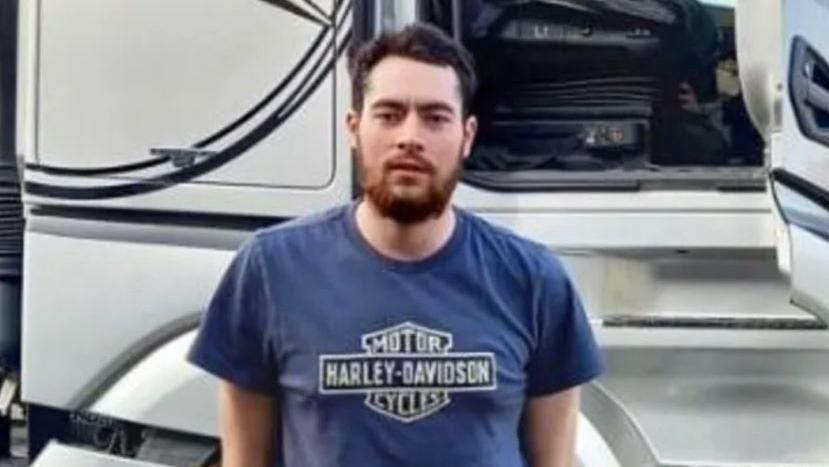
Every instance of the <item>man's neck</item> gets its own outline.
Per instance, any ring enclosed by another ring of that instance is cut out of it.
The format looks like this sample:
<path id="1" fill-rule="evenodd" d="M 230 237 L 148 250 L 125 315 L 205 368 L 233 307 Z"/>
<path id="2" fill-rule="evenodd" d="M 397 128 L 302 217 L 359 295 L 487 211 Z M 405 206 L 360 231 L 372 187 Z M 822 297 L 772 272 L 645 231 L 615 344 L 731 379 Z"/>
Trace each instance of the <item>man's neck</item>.
<path id="1" fill-rule="evenodd" d="M 381 215 L 370 201 L 364 200 L 356 207 L 356 223 L 359 231 L 369 244 L 383 255 L 396 260 L 405 261 L 415 261 L 427 258 L 438 251 L 449 240 L 455 227 L 456 219 L 454 211 L 448 206 L 440 215 L 414 224 L 404 225 Z"/>

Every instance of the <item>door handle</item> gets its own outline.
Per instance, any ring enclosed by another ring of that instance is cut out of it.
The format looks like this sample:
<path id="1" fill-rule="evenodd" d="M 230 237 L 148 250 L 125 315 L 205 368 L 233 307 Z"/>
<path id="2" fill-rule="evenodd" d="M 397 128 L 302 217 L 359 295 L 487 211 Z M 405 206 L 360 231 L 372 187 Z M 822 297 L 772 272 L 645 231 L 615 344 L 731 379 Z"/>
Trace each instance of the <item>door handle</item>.
<path id="1" fill-rule="evenodd" d="M 817 112 L 821 112 L 829 116 L 829 89 L 823 87 L 814 83 L 808 83 L 806 93 L 806 103 L 810 106 Z"/>
<path id="2" fill-rule="evenodd" d="M 175 168 L 182 168 L 191 167 L 200 161 L 214 156 L 219 153 L 216 151 L 187 148 L 150 148 L 150 154 L 163 157 L 170 161 Z"/>
<path id="3" fill-rule="evenodd" d="M 806 138 L 829 147 L 829 65 L 823 57 L 801 37 L 795 37 L 792 46 L 792 56 L 789 74 L 789 81 L 790 95 L 795 115 L 801 130 Z"/>

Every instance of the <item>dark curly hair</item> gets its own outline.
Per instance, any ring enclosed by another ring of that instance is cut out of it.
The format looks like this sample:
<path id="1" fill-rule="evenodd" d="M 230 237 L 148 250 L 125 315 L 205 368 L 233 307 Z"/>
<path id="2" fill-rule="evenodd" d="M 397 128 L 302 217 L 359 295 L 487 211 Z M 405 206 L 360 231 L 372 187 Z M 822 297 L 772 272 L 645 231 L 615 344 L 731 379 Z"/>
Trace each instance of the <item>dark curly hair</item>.
<path id="1" fill-rule="evenodd" d="M 352 86 L 352 97 L 356 111 L 361 112 L 368 83 L 368 77 L 373 68 L 382 60 L 389 56 L 397 56 L 440 66 L 452 66 L 458 78 L 464 118 L 469 114 L 472 100 L 478 86 L 473 57 L 461 44 L 451 38 L 442 30 L 432 25 L 424 23 L 414 23 L 398 31 L 385 33 L 375 39 L 356 47 L 350 49 L 348 59 L 348 65 Z"/>

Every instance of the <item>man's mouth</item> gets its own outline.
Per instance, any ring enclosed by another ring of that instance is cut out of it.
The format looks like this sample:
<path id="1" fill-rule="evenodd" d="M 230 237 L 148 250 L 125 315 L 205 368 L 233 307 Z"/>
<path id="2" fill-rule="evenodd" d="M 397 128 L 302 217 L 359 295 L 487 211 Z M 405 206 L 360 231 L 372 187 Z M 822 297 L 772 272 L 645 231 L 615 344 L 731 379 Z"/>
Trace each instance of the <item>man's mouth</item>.
<path id="1" fill-rule="evenodd" d="M 393 161 L 388 164 L 387 169 L 390 171 L 398 171 L 430 174 L 434 171 L 430 165 L 411 159 L 407 159 L 403 160 Z"/>

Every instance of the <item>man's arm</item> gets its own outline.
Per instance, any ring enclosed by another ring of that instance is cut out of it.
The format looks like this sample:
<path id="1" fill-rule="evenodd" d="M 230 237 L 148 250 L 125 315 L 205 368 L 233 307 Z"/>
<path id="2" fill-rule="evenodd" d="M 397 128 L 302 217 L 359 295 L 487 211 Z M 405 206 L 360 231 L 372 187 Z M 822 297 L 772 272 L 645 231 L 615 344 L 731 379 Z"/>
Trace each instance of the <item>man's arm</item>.
<path id="1" fill-rule="evenodd" d="M 574 463 L 575 444 L 579 401 L 579 387 L 574 387 L 563 391 L 552 394 L 528 399 L 524 419 L 524 430 L 526 439 L 530 467 L 571 467 Z"/>
<path id="2" fill-rule="evenodd" d="M 273 433 L 276 428 L 274 420 L 276 415 L 273 398 L 257 393 L 245 390 L 222 380 L 219 392 L 220 427 L 222 450 L 222 467 L 270 467 L 270 453 L 278 446 L 272 446 Z"/>

